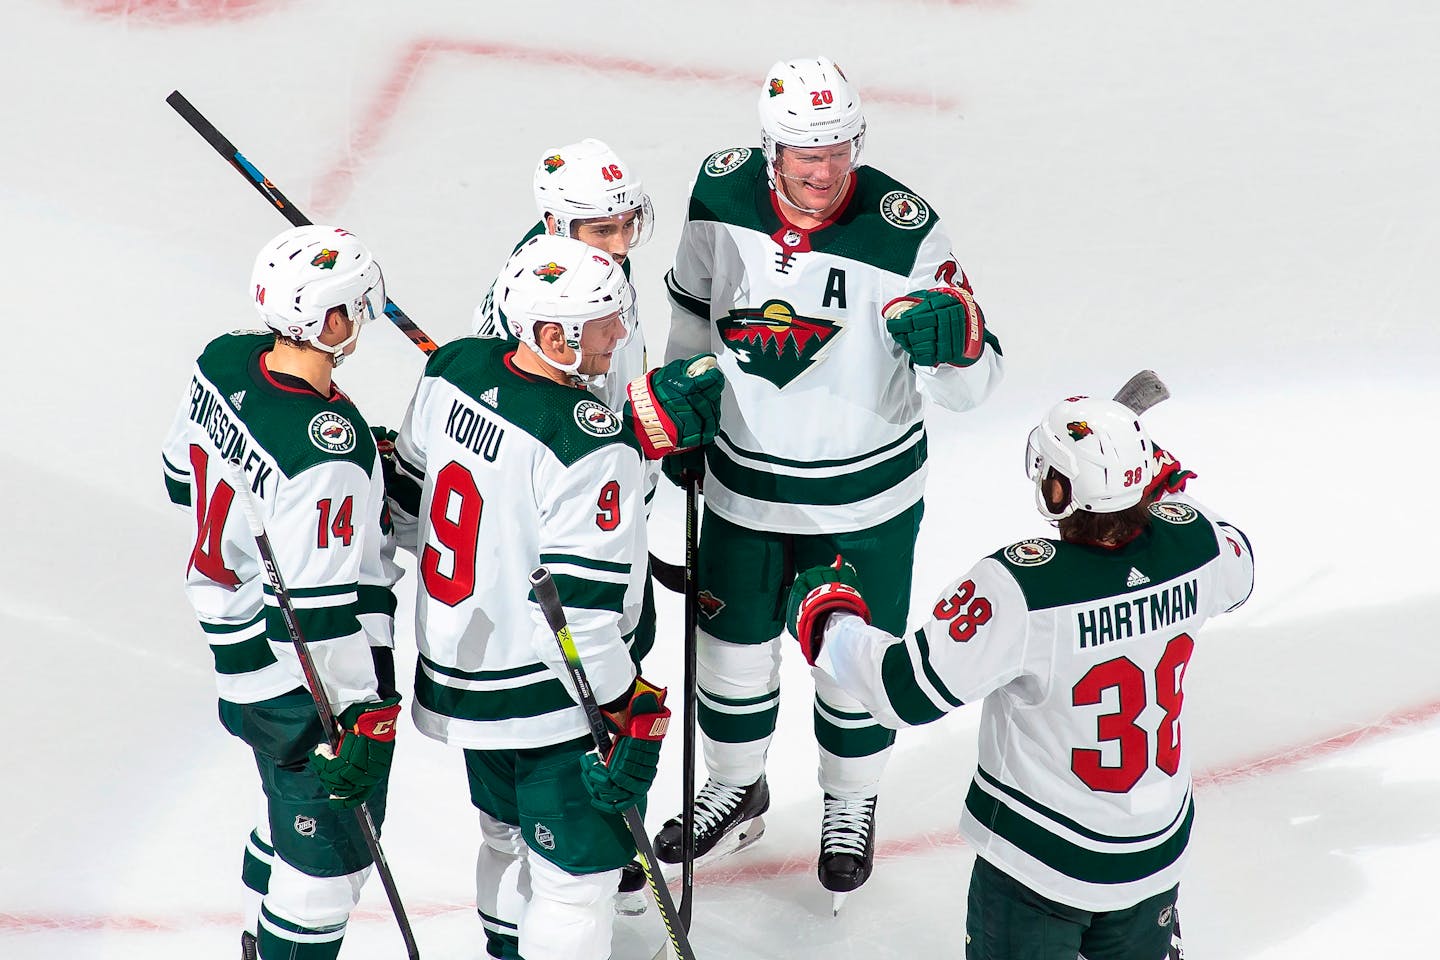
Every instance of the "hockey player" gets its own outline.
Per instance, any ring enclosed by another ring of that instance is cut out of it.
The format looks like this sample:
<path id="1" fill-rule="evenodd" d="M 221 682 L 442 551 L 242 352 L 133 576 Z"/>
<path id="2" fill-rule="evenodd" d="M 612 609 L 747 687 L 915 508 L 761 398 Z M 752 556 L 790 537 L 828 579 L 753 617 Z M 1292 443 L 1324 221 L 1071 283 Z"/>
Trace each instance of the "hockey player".
<path id="1" fill-rule="evenodd" d="M 266 331 L 230 333 L 212 340 L 198 359 L 162 452 L 166 484 L 172 501 L 193 511 L 197 533 L 186 566 L 186 590 L 213 653 L 221 721 L 254 752 L 263 790 L 257 824 L 246 845 L 242 875 L 248 896 L 241 955 L 269 960 L 326 960 L 336 957 L 372 860 L 351 808 L 368 800 L 375 823 L 382 823 L 400 699 L 394 685 L 392 625 L 398 569 L 392 564 L 380 461 L 370 430 L 357 408 L 332 382 L 332 369 L 354 350 L 362 326 L 383 311 L 386 300 L 380 267 L 364 244 L 343 229 L 315 225 L 285 231 L 260 250 L 249 287 Z M 337 755 L 329 750 L 329 732 L 322 727 L 238 497 L 253 497 L 297 611 L 299 624 L 343 734 Z"/>
<path id="2" fill-rule="evenodd" d="M 515 248 L 536 236 L 548 234 L 577 239 L 610 255 L 620 265 L 628 281 L 631 275 L 630 249 L 647 242 L 653 229 L 654 215 L 650 198 L 631 168 L 603 142 L 592 138 L 542 152 L 533 175 L 533 191 L 540 218 Z M 688 375 L 689 360 L 679 360 L 649 373 L 644 333 L 637 318 L 615 351 L 607 375 L 587 378 L 586 387 L 613 410 L 621 412 L 647 458 L 645 499 L 647 515 L 659 474 L 657 462 L 662 456 L 713 441 L 724 378 L 717 368 L 693 378 Z M 656 620 L 652 584 L 647 580 L 639 625 L 627 642 L 637 666 L 654 644 Z M 496 315 L 494 285 L 474 314 L 474 334 L 518 342 Z M 637 862 L 625 867 L 620 884 L 623 913 L 643 912 L 645 876 Z M 632 390 L 640 403 L 631 403 Z"/>
<path id="3" fill-rule="evenodd" d="M 927 444 L 923 416 L 925 396 L 957 412 L 981 404 L 1003 376 L 999 342 L 986 326 L 936 213 L 922 198 L 874 168 L 859 165 L 866 127 L 858 94 L 839 68 L 825 57 L 775 63 L 758 97 L 763 146 L 722 149 L 704 160 L 697 176 L 668 287 L 674 308 L 667 358 L 714 349 L 726 379 L 719 432 L 707 455 L 667 459 L 662 467 L 670 477 L 703 472 L 705 503 L 700 548 L 699 718 L 709 776 L 696 799 L 696 855 L 758 836 L 769 797 L 763 767 L 778 713 L 779 637 L 783 633 L 786 590 L 795 572 L 843 553 L 872 582 L 876 623 L 900 632 L 908 612 L 914 544 L 921 518 Z M 880 776 L 894 738 L 842 689 L 818 679 L 813 718 L 824 803 L 818 873 L 823 886 L 840 894 L 858 887 L 870 876 L 874 813 Z M 657 856 L 672 863 L 680 858 L 681 825 L 675 818 L 656 837 Z"/>
<path id="4" fill-rule="evenodd" d="M 525 242 L 508 260 L 495 286 L 497 314 L 518 343 L 469 337 L 440 348 L 428 362 L 397 440 L 396 520 L 403 541 L 413 533 L 421 573 L 416 612 L 419 653 L 413 714 L 418 729 L 432 738 L 463 748 L 472 801 L 479 811 L 483 840 L 477 860 L 477 900 L 490 956 L 531 960 L 598 960 L 608 956 L 619 870 L 636 852 L 620 811 L 642 800 L 656 772 L 660 746 L 654 722 L 668 715 L 664 691 L 640 679 L 624 642 L 639 618 L 647 553 L 644 516 L 645 475 L 639 445 L 618 414 L 583 388 L 584 378 L 606 375 L 631 313 L 630 284 L 610 257 L 574 239 L 541 234 Z M 554 638 L 530 592 L 528 573 L 542 563 L 551 570 L 594 693 L 618 738 L 609 758 L 598 760 Z"/>
<path id="5" fill-rule="evenodd" d="M 1199 629 L 1212 617 L 1241 606 L 1252 590 L 1254 573 L 1251 547 L 1243 532 L 1185 496 L 1154 498 L 1183 488 L 1190 474 L 1154 447 L 1134 414 L 1117 402 L 1079 397 L 1057 404 L 1031 434 L 1026 457 L 1040 513 L 1059 526 L 1059 539 L 1025 539 L 989 555 L 944 589 L 924 626 L 904 638 L 866 624 L 870 618 L 857 576 L 843 563 L 802 572 L 790 596 L 788 623 L 816 671 L 853 694 L 888 727 L 922 724 L 983 697 L 978 764 L 965 804 L 960 833 L 977 854 L 968 897 L 966 960 L 1161 960 L 1167 955 L 1177 893 L 1193 817 L 1189 755 L 1182 748 L 1183 681 Z"/>

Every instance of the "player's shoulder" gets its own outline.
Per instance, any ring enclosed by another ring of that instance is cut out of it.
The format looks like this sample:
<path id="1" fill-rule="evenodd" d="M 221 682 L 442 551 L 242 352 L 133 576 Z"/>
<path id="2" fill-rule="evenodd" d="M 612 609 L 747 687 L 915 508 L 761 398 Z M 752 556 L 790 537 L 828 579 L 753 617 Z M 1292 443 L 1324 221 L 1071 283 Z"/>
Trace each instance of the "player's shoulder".
<path id="1" fill-rule="evenodd" d="M 755 197 L 759 183 L 767 177 L 763 150 L 758 147 L 734 146 L 713 152 L 701 162 L 691 193 L 689 215 L 690 221 L 707 220 L 759 228 Z"/>
<path id="2" fill-rule="evenodd" d="M 1079 546 L 1056 539 L 1036 537 L 1018 540 L 990 554 L 987 559 L 1017 584 L 1029 609 L 1033 611 L 1084 602 L 1114 591 L 1110 582 L 1108 557 L 1097 548 Z"/>
<path id="3" fill-rule="evenodd" d="M 931 205 L 917 193 L 895 179 L 873 167 L 862 166 L 856 169 L 854 192 L 837 225 L 844 236 L 846 249 L 862 252 L 855 257 L 892 272 L 908 274 L 913 268 L 923 243 L 937 227 L 939 217 Z"/>
<path id="4" fill-rule="evenodd" d="M 257 329 L 240 329 L 219 335 L 210 341 L 202 350 L 197 360 L 197 366 L 211 379 L 241 378 L 245 376 L 252 361 L 273 344 L 275 335 L 269 330 Z"/>

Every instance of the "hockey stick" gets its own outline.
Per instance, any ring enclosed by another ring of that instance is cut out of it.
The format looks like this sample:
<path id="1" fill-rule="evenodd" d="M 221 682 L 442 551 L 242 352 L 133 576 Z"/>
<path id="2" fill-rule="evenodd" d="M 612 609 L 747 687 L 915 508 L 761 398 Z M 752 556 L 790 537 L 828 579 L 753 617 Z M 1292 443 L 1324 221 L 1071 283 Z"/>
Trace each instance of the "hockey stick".
<path id="1" fill-rule="evenodd" d="M 611 736 L 607 729 L 575 646 L 557 590 L 547 568 L 542 566 L 530 573 L 530 581 L 538 602 L 555 637 L 590 727 L 590 731 L 596 747 L 602 757 L 610 754 Z M 638 808 L 631 805 L 623 815 L 636 846 L 638 859 L 644 869 L 669 936 L 669 942 L 679 960 L 696 960 L 686 929 L 678 920 L 674 901 L 659 870 L 653 848 Z M 663 948 L 657 958 L 666 954 Z"/>
<path id="2" fill-rule="evenodd" d="M 685 610 L 683 697 L 684 721 L 682 743 L 682 778 L 681 897 L 679 911 L 680 922 L 689 930 L 693 903 L 695 798 L 694 793 L 696 738 L 698 591 L 697 476 L 690 474 L 685 477 L 686 511 L 684 586 Z"/>
<path id="3" fill-rule="evenodd" d="M 166 99 L 167 103 L 256 189 L 259 193 L 295 227 L 311 225 L 312 221 L 293 204 L 270 179 L 266 177 L 176 89 Z M 419 349 L 428 354 L 437 349 L 437 344 L 418 327 L 399 306 L 387 297 L 384 313 Z"/>
<path id="4" fill-rule="evenodd" d="M 273 548 L 254 504 L 249 484 L 238 461 L 230 461 L 231 483 L 239 492 L 244 513 L 259 550 L 268 581 L 275 594 L 288 634 L 297 654 L 311 696 L 332 749 L 338 751 L 340 741 L 335 718 L 302 632 L 294 607 L 280 571 Z M 400 930 L 410 960 L 419 960 L 418 948 L 391 871 L 380 846 L 368 807 L 363 803 L 354 809 L 359 827 L 373 860 Z"/>
<path id="5" fill-rule="evenodd" d="M 1113 400 L 1127 407 L 1138 416 L 1171 396 L 1168 388 L 1153 370 L 1146 369 L 1139 372 L 1130 378 L 1114 396 Z"/>
<path id="6" fill-rule="evenodd" d="M 165 100 L 171 107 L 256 189 L 259 194 L 294 226 L 311 225 L 312 221 L 292 203 L 276 185 L 257 168 L 176 89 Z M 387 296 L 385 314 L 422 352 L 428 354 L 439 348 L 399 306 Z M 664 561 L 652 554 L 650 560 L 653 578 L 664 588 L 674 593 L 683 593 L 685 589 L 684 568 Z"/>

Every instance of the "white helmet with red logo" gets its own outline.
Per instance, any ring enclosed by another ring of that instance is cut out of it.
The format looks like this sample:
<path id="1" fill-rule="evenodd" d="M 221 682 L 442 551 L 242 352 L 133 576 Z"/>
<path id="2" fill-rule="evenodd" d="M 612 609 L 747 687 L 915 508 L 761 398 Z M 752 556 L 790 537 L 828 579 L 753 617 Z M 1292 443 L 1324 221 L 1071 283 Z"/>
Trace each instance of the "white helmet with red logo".
<path id="1" fill-rule="evenodd" d="M 384 312 L 386 301 L 382 271 L 366 245 L 346 230 L 332 226 L 310 225 L 289 229 L 268 242 L 257 255 L 251 278 L 251 294 L 262 322 L 281 337 L 310 345 L 331 354 L 337 366 L 343 358 L 345 349 L 358 337 L 360 327 Z M 352 333 L 344 342 L 327 346 L 317 340 L 323 331 L 327 314 L 334 308 L 342 308 L 353 323 Z"/>
<path id="2" fill-rule="evenodd" d="M 847 142 L 851 144 L 851 167 L 859 165 L 866 125 L 859 95 L 839 67 L 826 57 L 812 57 L 777 62 L 770 69 L 758 100 L 763 146 L 772 188 L 778 146 L 817 147 Z"/>
<path id="3" fill-rule="evenodd" d="M 1135 413 L 1117 401 L 1074 396 L 1054 406 L 1030 433 L 1027 445 L 1027 473 L 1035 483 L 1036 508 L 1049 520 L 1058 521 L 1078 510 L 1100 513 L 1113 513 L 1137 505 L 1154 473 L 1153 444 Z M 1052 472 L 1061 482 L 1064 498 L 1058 507 L 1048 501 L 1044 487 Z"/>
<path id="4" fill-rule="evenodd" d="M 619 313 L 628 334 L 633 325 L 631 285 L 619 266 L 606 254 L 577 240 L 543 233 L 531 238 L 512 254 L 494 283 L 494 299 L 498 320 L 545 363 L 573 375 L 581 363 L 580 339 L 585 323 Z M 542 322 L 560 323 L 567 344 L 574 352 L 574 361 L 564 365 L 547 356 L 537 341 L 535 327 Z"/>
<path id="5" fill-rule="evenodd" d="M 535 202 L 542 218 L 547 214 L 555 218 L 557 235 L 572 237 L 574 224 L 578 221 L 621 216 L 633 210 L 638 212 L 631 224 L 630 246 L 638 246 L 648 239 L 653 228 L 653 208 L 641 182 L 608 145 L 597 139 L 589 138 L 564 147 L 548 149 L 540 157 L 533 179 Z"/>

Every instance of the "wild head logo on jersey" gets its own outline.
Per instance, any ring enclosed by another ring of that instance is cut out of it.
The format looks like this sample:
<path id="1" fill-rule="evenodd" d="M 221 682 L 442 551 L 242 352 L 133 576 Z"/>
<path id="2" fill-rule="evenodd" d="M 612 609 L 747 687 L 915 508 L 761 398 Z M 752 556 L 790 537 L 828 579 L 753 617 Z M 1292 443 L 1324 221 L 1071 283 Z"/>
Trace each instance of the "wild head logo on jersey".
<path id="1" fill-rule="evenodd" d="M 567 268 L 560 266 L 553 261 L 534 269 L 534 274 L 546 282 L 553 284 L 567 271 Z"/>
<path id="2" fill-rule="evenodd" d="M 566 164 L 560 155 L 556 154 L 545 158 L 542 162 L 547 173 L 554 173 Z"/>
<path id="3" fill-rule="evenodd" d="M 717 322 L 722 342 L 736 356 L 742 370 L 765 379 L 782 388 L 807 371 L 824 348 L 843 327 L 833 320 L 797 316 L 792 305 L 780 300 L 769 300 L 760 309 L 733 309 Z"/>
<path id="4" fill-rule="evenodd" d="M 709 618 L 713 619 L 725 606 L 724 601 L 712 594 L 709 590 L 698 592 L 697 599 L 700 613 Z"/>
<path id="5" fill-rule="evenodd" d="M 324 248 L 310 261 L 311 265 L 321 269 L 333 270 L 336 264 L 338 255 L 338 251 Z"/>
<path id="6" fill-rule="evenodd" d="M 1073 440 L 1078 441 L 1093 434 L 1093 430 L 1089 426 L 1087 421 L 1071 421 L 1066 424 L 1066 428 L 1070 436 Z"/>
<path id="7" fill-rule="evenodd" d="M 772 78 L 769 82 L 769 86 L 768 90 L 770 98 L 783 94 L 784 90 L 783 80 Z"/>

